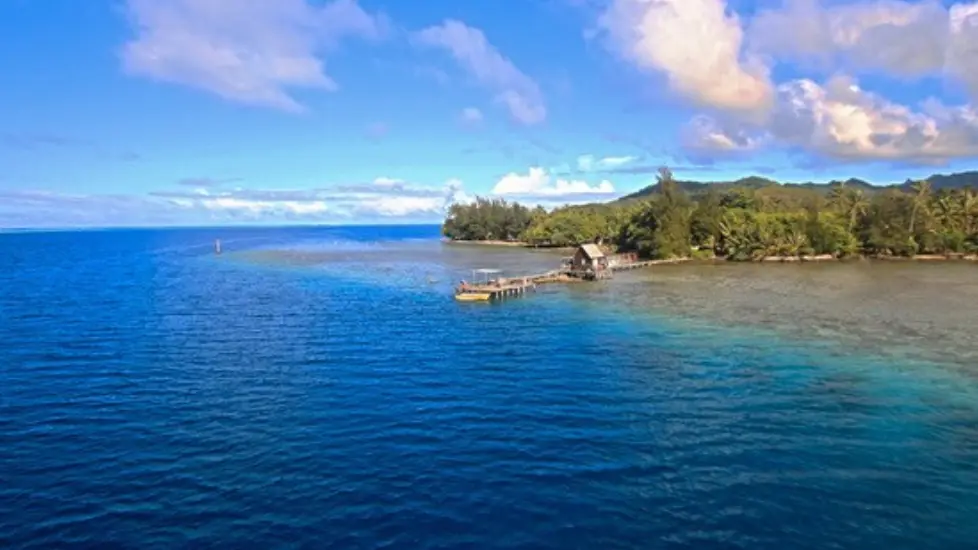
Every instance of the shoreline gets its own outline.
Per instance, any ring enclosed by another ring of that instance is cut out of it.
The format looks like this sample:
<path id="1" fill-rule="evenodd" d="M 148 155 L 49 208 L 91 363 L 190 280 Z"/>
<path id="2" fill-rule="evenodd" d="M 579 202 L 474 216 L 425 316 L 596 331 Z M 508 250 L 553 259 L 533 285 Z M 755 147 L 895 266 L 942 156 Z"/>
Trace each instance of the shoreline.
<path id="1" fill-rule="evenodd" d="M 837 257 L 830 255 L 804 256 L 769 256 L 754 260 L 735 261 L 717 257 L 714 261 L 736 263 L 811 263 L 869 261 L 904 262 L 978 262 L 978 255 L 954 254 L 956 255 L 920 255 L 909 257 L 896 256 L 862 255 L 843 257 Z"/>
<path id="2" fill-rule="evenodd" d="M 658 265 L 681 263 L 806 263 L 847 262 L 869 260 L 899 262 L 978 262 L 978 254 L 962 254 L 936 255 L 930 254 L 907 257 L 902 256 L 860 255 L 844 257 L 838 257 L 827 254 L 810 256 L 766 256 L 758 259 L 740 260 L 730 260 L 724 257 L 700 258 L 691 257 L 648 260 Z M 476 246 L 518 248 L 548 250 L 573 250 L 575 247 L 536 246 L 523 241 L 488 240 L 456 240 L 443 238 L 442 243 Z"/>
<path id="3" fill-rule="evenodd" d="M 488 240 L 458 240 L 443 238 L 441 240 L 444 244 L 470 246 L 498 247 L 507 248 L 522 248 L 534 250 L 552 250 L 556 251 L 565 250 L 574 250 L 578 247 L 572 246 L 547 246 L 535 245 L 522 241 Z"/>
<path id="4" fill-rule="evenodd" d="M 481 246 L 517 247 L 532 248 L 528 243 L 521 241 L 489 240 L 458 240 L 443 238 L 441 242 L 448 244 L 455 244 Z"/>
<path id="5" fill-rule="evenodd" d="M 682 258 L 662 260 L 654 260 L 656 265 L 679 263 L 708 264 L 789 264 L 812 263 L 848 263 L 868 261 L 868 262 L 877 261 L 885 262 L 908 263 L 916 262 L 929 263 L 952 262 L 957 263 L 978 262 L 978 255 L 957 255 L 951 256 L 929 255 L 923 255 L 911 257 L 883 256 L 861 256 L 838 257 L 826 255 L 818 256 L 768 256 L 756 259 L 740 260 L 731 260 L 724 257 L 702 258 Z"/>

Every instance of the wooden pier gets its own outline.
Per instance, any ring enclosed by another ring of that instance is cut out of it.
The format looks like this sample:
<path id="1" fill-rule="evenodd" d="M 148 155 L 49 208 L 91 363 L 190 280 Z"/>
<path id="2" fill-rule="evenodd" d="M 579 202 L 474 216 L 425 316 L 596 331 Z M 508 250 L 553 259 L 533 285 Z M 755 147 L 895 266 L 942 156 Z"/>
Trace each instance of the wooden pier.
<path id="1" fill-rule="evenodd" d="M 483 282 L 473 284 L 464 282 L 456 288 L 456 299 L 460 301 L 492 301 L 521 296 L 528 292 L 536 291 L 537 286 L 547 284 L 580 282 L 584 280 L 571 274 L 564 270 L 553 270 L 542 273 L 495 279 L 487 279 Z M 498 273 L 498 270 L 473 270 L 474 274 Z"/>
<path id="2" fill-rule="evenodd" d="M 495 281 L 484 284 L 466 284 L 459 287 L 456 292 L 456 299 L 460 301 L 496 301 L 508 298 L 517 297 L 534 290 L 536 286 L 530 279 L 521 279 L 513 282 L 507 281 L 503 282 L 499 281 Z"/>
<path id="3" fill-rule="evenodd" d="M 569 283 L 607 279 L 611 278 L 614 272 L 649 267 L 656 265 L 679 263 L 684 260 L 639 260 L 634 253 L 620 254 L 607 258 L 596 245 L 582 245 L 575 256 L 565 259 L 561 268 L 543 273 L 513 277 L 490 279 L 488 275 L 501 273 L 496 269 L 481 269 L 473 270 L 473 277 L 484 275 L 484 282 L 474 284 L 463 281 L 456 289 L 455 296 L 458 301 L 486 302 L 521 296 L 536 289 L 537 285 L 557 283 Z"/>
<path id="4" fill-rule="evenodd" d="M 534 276 L 525 276 L 490 279 L 489 275 L 501 273 L 496 269 L 478 269 L 473 271 L 473 279 L 480 275 L 484 276 L 483 282 L 471 283 L 463 281 L 456 289 L 455 296 L 457 301 L 485 302 L 520 296 L 529 291 L 535 290 L 536 285 Z"/>
<path id="5" fill-rule="evenodd" d="M 644 261 L 639 261 L 617 264 L 609 268 L 612 272 L 617 271 L 629 270 L 654 266 L 663 264 L 664 262 L 660 260 L 646 260 Z"/>

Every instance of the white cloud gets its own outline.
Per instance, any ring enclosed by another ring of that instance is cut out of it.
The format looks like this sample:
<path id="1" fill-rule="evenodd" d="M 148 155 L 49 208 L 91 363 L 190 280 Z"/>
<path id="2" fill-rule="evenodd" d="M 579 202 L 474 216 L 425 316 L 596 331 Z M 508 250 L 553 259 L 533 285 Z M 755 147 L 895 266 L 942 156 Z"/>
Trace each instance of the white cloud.
<path id="1" fill-rule="evenodd" d="M 700 105 L 743 111 L 761 110 L 768 105 L 772 95 L 768 69 L 759 58 L 746 55 L 742 52 L 743 34 L 738 15 L 727 12 L 725 0 L 613 0 L 599 19 L 599 27 L 605 32 L 613 50 L 640 69 L 664 74 L 671 88 L 677 93 Z"/>
<path id="2" fill-rule="evenodd" d="M 970 106 L 948 107 L 936 101 L 929 101 L 923 109 L 915 111 L 860 88 L 853 78 L 838 76 L 821 85 L 805 78 L 779 85 L 776 106 L 769 124 L 756 127 L 731 123 L 722 129 L 715 119 L 701 125 L 708 130 L 710 142 L 701 142 L 701 151 L 723 152 L 738 148 L 738 144 L 758 143 L 760 139 L 770 138 L 784 145 L 800 148 L 821 157 L 853 161 L 873 160 L 912 161 L 926 163 L 941 163 L 953 158 L 978 156 L 978 111 Z"/>
<path id="3" fill-rule="evenodd" d="M 464 191 L 464 185 L 463 181 L 457 178 L 451 178 L 445 183 L 446 197 L 446 205 L 450 205 L 452 203 L 461 203 L 465 204 L 473 202 L 475 198 Z"/>
<path id="4" fill-rule="evenodd" d="M 823 87 L 809 80 L 796 81 L 780 86 L 778 107 L 769 129 L 779 140 L 804 146 L 817 153 L 834 158 L 892 160 L 910 160 L 941 162 L 954 157 L 978 155 L 978 118 L 974 109 L 967 107 L 952 109 L 935 104 L 930 115 L 903 106 L 861 89 L 853 78 L 833 77 Z"/>
<path id="5" fill-rule="evenodd" d="M 978 3 L 957 3 L 948 8 L 936 0 L 913 2 L 905 0 L 883 0 L 824 6 L 816 0 L 789 0 L 784 7 L 761 11 L 751 23 L 749 30 L 751 50 L 784 61 L 813 61 L 834 71 L 841 62 L 848 71 L 876 71 L 904 77 L 918 77 L 943 74 L 967 84 L 974 98 L 978 98 Z"/>
<path id="6" fill-rule="evenodd" d="M 190 210 L 205 211 L 235 218 L 306 220 L 359 219 L 382 217 L 439 219 L 453 202 L 470 202 L 470 197 L 464 192 L 462 182 L 456 179 L 449 180 L 442 187 L 418 185 L 399 179 L 381 176 L 369 183 L 337 186 L 314 189 L 277 189 L 273 190 L 239 189 L 215 191 L 203 188 L 188 192 L 158 192 L 150 195 L 172 206 Z"/>
<path id="7" fill-rule="evenodd" d="M 833 64 L 837 54 L 845 55 L 848 62 L 863 68 L 879 69 L 903 75 L 918 75 L 940 70 L 943 62 L 947 33 L 947 14 L 940 5 L 932 2 L 916 3 L 893 0 L 822 7 L 817 0 L 789 0 L 784 7 L 762 11 L 752 21 L 749 34 L 752 48 L 783 60 L 796 60 L 815 59 L 825 64 Z M 909 36 L 914 36 L 913 40 L 905 40 Z"/>
<path id="8" fill-rule="evenodd" d="M 951 35 L 946 60 L 946 67 L 949 72 L 959 78 L 966 84 L 973 99 L 978 101 L 978 2 L 970 4 L 959 4 L 952 7 L 949 14 Z"/>
<path id="9" fill-rule="evenodd" d="M 378 186 L 385 187 L 393 187 L 398 185 L 402 185 L 405 183 L 404 180 L 382 176 L 374 179 L 373 183 Z"/>
<path id="10" fill-rule="evenodd" d="M 326 213 L 331 211 L 324 201 L 302 201 L 288 200 L 278 201 L 242 199 L 231 196 L 199 198 L 197 204 L 208 210 L 247 214 L 257 218 L 268 215 L 285 214 L 300 215 L 300 216 Z M 184 201 L 178 204 L 188 204 Z M 191 200 L 190 205 L 194 204 Z"/>
<path id="11" fill-rule="evenodd" d="M 947 8 L 939 0 L 852 0 L 844 2 L 822 2 L 818 0 L 784 0 L 775 8 L 761 10 L 747 22 L 730 9 L 728 0 L 609 0 L 597 23 L 614 51 L 637 68 L 663 74 L 674 92 L 707 110 L 694 117 L 681 134 L 681 144 L 691 157 L 707 158 L 751 153 L 767 146 L 780 146 L 790 151 L 839 160 L 864 161 L 878 160 L 935 163 L 978 155 L 978 132 L 974 105 L 950 107 L 933 100 L 917 108 L 904 105 L 860 88 L 852 76 L 868 72 L 910 79 L 939 75 L 963 85 L 978 99 L 978 2 L 959 3 Z M 821 70 L 822 78 L 800 78 L 776 83 L 771 79 L 774 63 L 791 63 L 791 71 Z M 587 155 L 578 162 L 581 169 L 594 169 L 598 161 Z"/>
<path id="12" fill-rule="evenodd" d="M 633 162 L 638 159 L 633 156 L 616 156 L 614 157 L 605 157 L 598 162 L 599 167 L 604 168 L 616 168 Z"/>
<path id="13" fill-rule="evenodd" d="M 336 0 L 317 8 L 302 0 L 128 0 L 127 11 L 137 36 L 122 48 L 123 67 L 129 74 L 199 88 L 237 102 L 295 111 L 304 109 L 289 93 L 291 88 L 309 88 L 333 91 L 338 85 L 325 73 L 320 53 L 335 47 L 340 40 L 349 37 L 378 38 L 384 34 L 387 26 L 386 19 L 366 13 L 354 0 Z"/>
<path id="14" fill-rule="evenodd" d="M 383 176 L 369 182 L 308 189 L 188 188 L 150 193 L 146 195 L 72 194 L 38 190 L 0 191 L 0 227 L 98 226 L 177 225 L 208 223 L 220 224 L 285 222 L 296 223 L 322 223 L 375 221 L 379 219 L 424 222 L 439 222 L 453 203 L 473 203 L 474 197 L 465 191 L 463 182 L 455 177 L 440 185 L 419 185 L 400 179 Z M 615 190 L 608 180 L 593 186 L 581 180 L 554 179 L 540 168 L 532 168 L 525 175 L 511 174 L 501 179 L 491 194 L 498 197 L 515 197 L 524 201 L 531 200 L 546 206 L 607 199 Z"/>
<path id="15" fill-rule="evenodd" d="M 422 45 L 444 49 L 451 54 L 457 63 L 482 85 L 494 91 L 496 101 L 503 104 L 509 111 L 513 119 L 520 123 L 530 125 L 542 122 L 547 117 L 543 96 L 537 84 L 497 50 L 487 39 L 482 31 L 455 20 L 447 20 L 440 25 L 432 26 L 415 33 L 415 40 Z"/>
<path id="16" fill-rule="evenodd" d="M 681 139 L 683 147 L 695 160 L 702 161 L 712 160 L 716 157 L 739 155 L 757 150 L 764 143 L 763 139 L 736 124 L 724 127 L 717 119 L 702 115 L 698 115 L 693 118 L 683 130 Z"/>
<path id="17" fill-rule="evenodd" d="M 356 209 L 361 213 L 374 214 L 385 217 L 402 217 L 420 214 L 443 214 L 445 200 L 441 198 L 403 197 L 376 197 L 363 200 Z"/>
<path id="18" fill-rule="evenodd" d="M 493 194 L 503 196 L 520 196 L 538 199 L 566 199 L 591 200 L 599 197 L 606 198 L 616 192 L 613 185 L 609 180 L 604 180 L 593 186 L 583 180 L 571 180 L 559 178 L 553 178 L 547 170 L 539 167 L 531 167 L 526 174 L 508 173 L 497 182 L 492 190 Z"/>
<path id="19" fill-rule="evenodd" d="M 634 156 L 613 156 L 598 158 L 593 155 L 582 155 L 577 158 L 577 170 L 584 172 L 588 172 L 598 170 L 614 169 L 633 162 L 638 158 Z"/>

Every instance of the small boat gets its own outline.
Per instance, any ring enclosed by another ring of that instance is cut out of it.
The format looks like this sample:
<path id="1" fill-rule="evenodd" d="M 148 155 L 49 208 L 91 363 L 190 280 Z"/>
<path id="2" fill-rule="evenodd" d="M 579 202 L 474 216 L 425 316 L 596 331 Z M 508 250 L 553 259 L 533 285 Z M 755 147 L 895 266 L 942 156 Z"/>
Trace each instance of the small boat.
<path id="1" fill-rule="evenodd" d="M 484 302 L 492 300 L 492 293 L 485 291 L 485 287 L 490 284 L 489 275 L 499 273 L 501 270 L 493 269 L 478 269 L 473 271 L 473 278 L 478 279 L 480 274 L 483 280 L 475 285 L 470 285 L 464 281 L 456 288 L 455 299 L 462 302 Z"/>
<path id="2" fill-rule="evenodd" d="M 484 292 L 460 292 L 455 294 L 455 299 L 458 301 L 468 302 L 485 301 L 489 301 L 491 298 L 491 294 Z"/>

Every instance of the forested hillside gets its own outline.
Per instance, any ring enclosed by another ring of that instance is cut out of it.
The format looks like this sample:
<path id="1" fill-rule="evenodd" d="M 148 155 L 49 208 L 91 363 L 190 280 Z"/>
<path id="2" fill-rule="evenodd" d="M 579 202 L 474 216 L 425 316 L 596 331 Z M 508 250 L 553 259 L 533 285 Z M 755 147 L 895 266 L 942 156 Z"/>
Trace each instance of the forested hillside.
<path id="1" fill-rule="evenodd" d="M 676 184 L 684 191 L 693 195 L 712 189 L 720 190 L 734 188 L 757 189 L 772 186 L 807 189 L 827 195 L 835 188 L 842 186 L 859 189 L 867 193 L 883 192 L 895 189 L 907 192 L 912 192 L 913 180 L 883 185 L 873 185 L 863 180 L 853 178 L 843 181 L 832 181 L 824 183 L 783 183 L 757 176 L 751 176 L 732 181 L 697 182 L 676 180 Z M 978 189 L 978 170 L 947 175 L 935 174 L 926 179 L 934 190 L 971 188 Z M 639 199 L 655 194 L 658 190 L 658 182 L 620 198 L 617 202 Z"/>
<path id="2" fill-rule="evenodd" d="M 730 182 L 677 182 L 667 169 L 662 169 L 654 185 L 610 203 L 562 207 L 549 212 L 499 200 L 480 199 L 470 205 L 453 204 L 443 227 L 444 234 L 451 239 L 486 240 L 519 240 L 535 246 L 565 246 L 600 241 L 653 258 L 685 257 L 695 254 L 720 256 L 735 260 L 758 259 L 771 256 L 799 256 L 829 254 L 840 257 L 859 254 L 890 256 L 978 253 L 978 172 L 941 176 L 928 180 L 877 187 L 858 180 L 825 184 L 783 184 L 757 177 Z"/>

